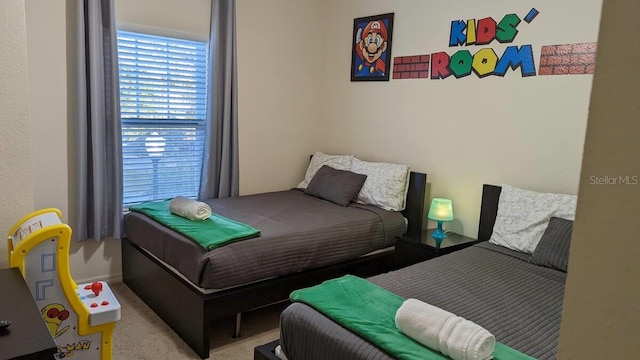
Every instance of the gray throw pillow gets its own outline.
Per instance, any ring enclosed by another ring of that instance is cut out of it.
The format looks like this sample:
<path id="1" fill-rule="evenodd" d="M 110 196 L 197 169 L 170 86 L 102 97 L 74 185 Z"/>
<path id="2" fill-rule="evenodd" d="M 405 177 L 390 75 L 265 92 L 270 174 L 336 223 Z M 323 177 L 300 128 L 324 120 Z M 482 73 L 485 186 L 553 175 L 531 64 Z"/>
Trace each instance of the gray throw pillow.
<path id="1" fill-rule="evenodd" d="M 305 194 L 327 200 L 342 206 L 346 206 L 356 198 L 366 179 L 367 175 L 358 174 L 348 171 L 335 169 L 327 165 L 323 165 L 312 178 L 305 190 Z"/>
<path id="2" fill-rule="evenodd" d="M 572 234 L 573 221 L 555 217 L 551 217 L 547 227 L 541 239 L 537 245 L 531 257 L 531 262 L 535 264 L 567 272 L 570 245 Z"/>

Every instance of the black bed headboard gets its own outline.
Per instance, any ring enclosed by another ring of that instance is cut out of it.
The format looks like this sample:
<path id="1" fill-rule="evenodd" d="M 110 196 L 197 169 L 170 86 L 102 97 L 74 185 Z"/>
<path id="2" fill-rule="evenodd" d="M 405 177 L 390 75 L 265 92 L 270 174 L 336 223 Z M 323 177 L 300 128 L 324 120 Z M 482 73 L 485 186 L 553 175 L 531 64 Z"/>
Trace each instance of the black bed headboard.
<path id="1" fill-rule="evenodd" d="M 425 203 L 426 185 L 427 174 L 410 171 L 409 184 L 406 197 L 406 202 L 405 209 L 401 212 L 407 220 L 407 235 L 412 238 L 421 239 L 423 228 Z"/>
<path id="2" fill-rule="evenodd" d="M 502 188 L 499 186 L 484 184 L 483 187 L 481 209 L 480 215 L 478 235 L 477 239 L 481 241 L 489 240 L 492 234 L 497 214 L 499 198 Z"/>

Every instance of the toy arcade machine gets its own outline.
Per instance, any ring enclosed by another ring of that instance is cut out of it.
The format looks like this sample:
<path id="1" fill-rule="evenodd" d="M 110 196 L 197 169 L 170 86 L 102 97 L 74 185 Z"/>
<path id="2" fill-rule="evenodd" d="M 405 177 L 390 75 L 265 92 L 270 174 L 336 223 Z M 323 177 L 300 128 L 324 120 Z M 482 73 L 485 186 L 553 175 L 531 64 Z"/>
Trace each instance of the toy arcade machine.
<path id="1" fill-rule="evenodd" d="M 112 334 L 116 321 L 121 318 L 120 305 L 106 283 L 101 281 L 77 285 L 71 276 L 69 265 L 69 252 L 71 229 L 67 224 L 62 223 L 60 209 L 49 208 L 34 212 L 24 217 L 10 231 L 8 237 L 9 266 L 19 268 L 27 284 L 58 347 L 56 358 L 60 359 L 71 357 L 75 359 L 111 359 L 112 342 Z"/>

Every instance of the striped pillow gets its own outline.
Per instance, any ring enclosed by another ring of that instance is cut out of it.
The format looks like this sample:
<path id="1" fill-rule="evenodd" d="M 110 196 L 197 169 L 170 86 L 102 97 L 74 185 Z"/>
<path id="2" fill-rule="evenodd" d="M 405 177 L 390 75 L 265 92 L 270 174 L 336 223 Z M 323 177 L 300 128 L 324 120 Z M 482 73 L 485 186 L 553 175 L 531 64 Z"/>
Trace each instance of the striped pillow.
<path id="1" fill-rule="evenodd" d="M 547 227 L 542 237 L 536 247 L 531 258 L 531 262 L 535 264 L 567 272 L 570 245 L 572 234 L 573 221 L 555 217 L 551 217 Z"/>

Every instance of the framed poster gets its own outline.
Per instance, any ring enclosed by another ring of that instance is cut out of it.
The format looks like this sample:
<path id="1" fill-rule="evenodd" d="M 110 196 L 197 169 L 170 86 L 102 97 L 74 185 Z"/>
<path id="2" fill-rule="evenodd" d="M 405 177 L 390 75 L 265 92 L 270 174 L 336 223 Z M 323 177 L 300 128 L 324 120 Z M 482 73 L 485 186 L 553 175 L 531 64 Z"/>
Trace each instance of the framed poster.
<path id="1" fill-rule="evenodd" d="M 384 14 L 354 19 L 352 43 L 351 81 L 388 81 L 391 68 L 391 50 L 393 21 L 394 13 Z"/>

